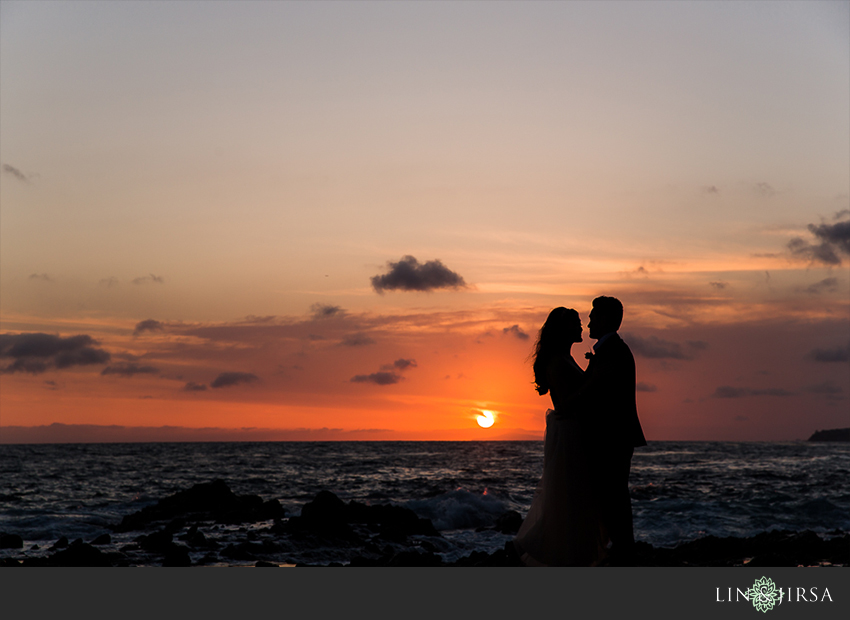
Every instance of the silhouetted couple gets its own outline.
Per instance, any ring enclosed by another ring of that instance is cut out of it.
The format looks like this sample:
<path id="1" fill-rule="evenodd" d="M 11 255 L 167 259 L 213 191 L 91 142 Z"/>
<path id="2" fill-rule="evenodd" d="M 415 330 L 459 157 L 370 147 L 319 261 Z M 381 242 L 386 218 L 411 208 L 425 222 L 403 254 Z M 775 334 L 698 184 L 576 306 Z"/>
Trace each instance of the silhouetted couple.
<path id="1" fill-rule="evenodd" d="M 647 445 L 638 419 L 635 396 L 636 379 L 634 358 L 629 348 L 617 333 L 623 318 L 623 306 L 617 298 L 603 296 L 594 299 L 588 327 L 590 337 L 596 340 L 585 372 L 570 354 L 571 345 L 582 341 L 582 326 L 578 311 L 561 307 L 552 310 L 540 331 L 535 347 L 533 368 L 537 390 L 540 395 L 550 394 L 554 409 L 547 410 L 543 472 L 530 509 L 514 541 L 515 548 L 524 564 L 542 566 L 632 565 L 634 558 L 634 536 L 628 482 L 631 458 L 635 447 Z"/>

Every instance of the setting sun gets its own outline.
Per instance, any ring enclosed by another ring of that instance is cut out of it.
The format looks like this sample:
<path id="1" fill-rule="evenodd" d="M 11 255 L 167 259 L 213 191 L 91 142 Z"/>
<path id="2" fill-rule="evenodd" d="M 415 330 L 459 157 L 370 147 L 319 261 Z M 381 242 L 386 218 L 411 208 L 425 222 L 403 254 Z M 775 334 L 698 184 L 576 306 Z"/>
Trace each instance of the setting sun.
<path id="1" fill-rule="evenodd" d="M 481 414 L 476 417 L 477 421 L 479 425 L 483 428 L 489 428 L 494 425 L 495 420 L 493 412 L 486 410 L 481 410 Z"/>

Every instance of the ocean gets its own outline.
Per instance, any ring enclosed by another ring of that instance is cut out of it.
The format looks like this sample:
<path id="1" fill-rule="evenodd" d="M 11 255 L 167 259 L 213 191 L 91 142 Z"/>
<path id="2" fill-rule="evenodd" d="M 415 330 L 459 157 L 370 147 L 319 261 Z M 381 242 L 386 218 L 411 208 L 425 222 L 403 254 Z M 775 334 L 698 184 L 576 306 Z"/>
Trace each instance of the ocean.
<path id="1" fill-rule="evenodd" d="M 405 506 L 431 521 L 442 536 L 430 544 L 447 563 L 476 551 L 494 552 L 512 537 L 491 529 L 498 517 L 511 509 L 526 515 L 542 469 L 542 441 L 488 442 L 313 442 L 0 445 L 0 532 L 19 535 L 24 541 L 24 549 L 0 549 L 0 557 L 41 557 L 61 536 L 88 541 L 110 532 L 114 550 L 132 542 L 138 533 L 115 534 L 107 527 L 166 496 L 200 483 L 222 478 L 236 494 L 257 494 L 265 500 L 277 499 L 292 517 L 321 490 L 331 491 L 345 501 Z M 745 537 L 775 529 L 833 534 L 850 530 L 850 444 L 795 442 L 652 442 L 634 453 L 630 480 L 636 539 L 657 546 L 670 546 L 707 535 Z M 349 560 L 343 549 L 287 549 L 283 562 L 324 564 Z M 222 545 L 245 539 L 244 526 L 222 526 L 213 533 Z M 221 560 L 220 565 L 252 564 L 246 561 Z M 247 526 L 261 532 L 264 523 Z"/>

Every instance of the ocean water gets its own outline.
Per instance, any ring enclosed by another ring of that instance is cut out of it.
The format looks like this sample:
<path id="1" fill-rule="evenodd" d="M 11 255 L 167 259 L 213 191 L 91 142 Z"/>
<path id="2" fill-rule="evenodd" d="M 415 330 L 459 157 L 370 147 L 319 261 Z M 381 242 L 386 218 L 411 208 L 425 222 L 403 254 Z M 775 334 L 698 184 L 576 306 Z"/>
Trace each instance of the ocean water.
<path id="1" fill-rule="evenodd" d="M 221 477 L 235 493 L 279 500 L 289 515 L 298 515 L 302 506 L 322 490 L 330 490 L 346 501 L 402 505 L 431 520 L 443 537 L 435 546 L 447 562 L 477 550 L 489 552 L 502 548 L 510 537 L 488 529 L 505 510 L 527 513 L 542 469 L 542 441 L 507 442 L 310 442 L 0 445 L 0 532 L 19 534 L 25 541 L 24 555 L 40 555 L 61 536 L 88 541 L 110 530 L 106 527 L 170 494 Z M 827 533 L 850 532 L 850 445 L 835 443 L 779 442 L 654 442 L 634 452 L 630 482 L 636 538 L 658 547 L 706 536 L 750 536 L 773 529 Z M 288 551 L 289 559 L 314 563 L 347 561 L 332 548 L 300 557 L 297 549 Z M 244 534 L 245 527 L 224 527 L 216 533 L 223 544 Z M 137 533 L 112 534 L 115 547 L 131 542 Z M 21 557 L 22 550 L 0 550 L 0 557 Z"/>

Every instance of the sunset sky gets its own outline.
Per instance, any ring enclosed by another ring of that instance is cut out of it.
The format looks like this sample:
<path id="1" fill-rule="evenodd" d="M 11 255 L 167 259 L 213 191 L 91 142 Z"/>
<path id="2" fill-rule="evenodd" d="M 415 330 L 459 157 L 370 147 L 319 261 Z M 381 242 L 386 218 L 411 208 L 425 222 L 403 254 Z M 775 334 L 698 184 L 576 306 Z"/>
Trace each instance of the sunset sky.
<path id="1" fill-rule="evenodd" d="M 128 437 L 150 438 L 143 427 L 186 427 L 157 431 L 168 437 L 307 439 L 517 439 L 542 437 L 549 399 L 535 393 L 529 357 L 537 331 L 553 306 L 576 307 L 585 326 L 593 297 L 613 294 L 626 306 L 621 334 L 636 355 L 639 416 L 648 440 L 803 440 L 816 430 L 850 426 L 850 2 L 3 2 L 0 13 L 0 442 L 18 440 L 23 427 L 51 426 L 65 439 L 117 424 Z M 582 366 L 593 342 L 586 331 L 572 353 Z M 496 424 L 485 430 L 475 422 L 481 410 L 493 411 Z"/>

